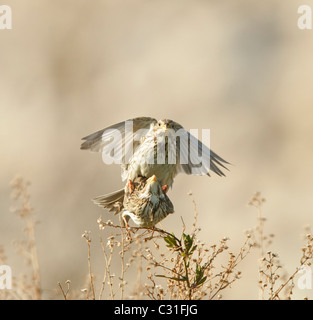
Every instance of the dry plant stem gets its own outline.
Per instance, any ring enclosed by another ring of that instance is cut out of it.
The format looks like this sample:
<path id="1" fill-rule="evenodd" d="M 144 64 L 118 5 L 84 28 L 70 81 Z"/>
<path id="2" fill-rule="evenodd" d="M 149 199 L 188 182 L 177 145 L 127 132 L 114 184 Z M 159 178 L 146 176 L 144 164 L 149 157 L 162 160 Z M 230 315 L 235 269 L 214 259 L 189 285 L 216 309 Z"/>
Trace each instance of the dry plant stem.
<path id="1" fill-rule="evenodd" d="M 125 271 L 124 254 L 124 236 L 123 229 L 121 229 L 121 250 L 120 254 L 121 260 L 121 267 L 120 286 L 121 290 L 120 299 L 123 300 L 124 290 L 124 279 Z M 120 215 L 120 224 L 122 224 L 122 219 Z"/>
<path id="2" fill-rule="evenodd" d="M 91 268 L 91 240 L 89 236 L 88 232 L 85 232 L 82 236 L 84 237 L 87 243 L 88 249 L 88 266 L 90 282 L 90 286 L 92 295 L 92 300 L 95 300 L 95 294 L 94 283 L 93 276 Z"/>
<path id="3" fill-rule="evenodd" d="M 257 217 L 258 222 L 258 226 L 257 228 L 259 236 L 259 261 L 263 258 L 264 254 L 263 243 L 263 239 L 264 221 L 262 215 L 261 205 L 260 203 L 257 207 L 258 213 L 258 219 Z M 261 286 L 259 286 L 259 299 L 264 300 L 264 288 Z M 260 264 L 259 267 L 259 282 L 261 281 L 260 274 Z"/>
<path id="4" fill-rule="evenodd" d="M 106 280 L 107 274 L 107 270 L 105 269 L 103 278 L 102 283 L 99 294 L 99 300 L 103 299 L 102 298 L 103 293 L 104 291 Z M 103 241 L 101 237 L 99 237 L 100 244 L 103 251 L 103 253 L 105 249 L 104 246 Z M 106 259 L 106 263 L 107 265 L 107 261 Z"/>
<path id="5" fill-rule="evenodd" d="M 137 235 L 131 239 L 127 238 L 127 249 L 131 243 L 138 243 L 140 239 L 140 244 L 152 240 L 160 256 L 159 259 L 148 247 L 136 249 L 136 257 L 147 263 L 147 271 L 161 268 L 165 274 L 148 274 L 147 278 L 152 284 L 145 284 L 146 295 L 151 299 L 185 299 L 189 300 L 194 299 L 202 299 L 206 294 L 210 300 L 220 295 L 221 291 L 228 287 L 238 279 L 241 273 L 235 270 L 238 264 L 247 256 L 252 246 L 249 236 L 237 255 L 230 253 L 226 244 L 228 238 L 223 238 L 218 246 L 214 245 L 208 248 L 195 237 L 198 230 L 193 223 L 192 235 L 185 233 L 186 227 L 183 221 L 183 232 L 180 238 L 176 237 L 174 234 L 158 228 L 131 227 L 130 231 Z M 222 266 L 223 270 L 219 272 L 214 272 L 215 268 L 213 264 L 224 251 L 229 253 L 230 258 L 226 267 Z M 120 229 L 122 232 L 125 227 L 120 225 L 114 225 L 111 221 L 103 222 L 99 217 L 98 222 L 100 230 L 107 226 L 111 228 Z M 155 282 L 155 278 L 165 278 L 168 286 L 164 288 L 159 284 Z M 163 240 L 162 244 L 167 247 L 166 252 L 160 251 L 159 239 Z M 137 281 L 137 297 L 139 290 L 139 277 L 141 270 L 139 266 Z M 136 234 L 141 229 L 142 233 Z M 150 235 L 146 234 L 149 230 Z M 209 292 L 205 291 L 209 288 Z"/>
<path id="6" fill-rule="evenodd" d="M 99 294 L 99 301 L 100 299 L 101 301 L 104 290 L 106 282 L 106 281 L 108 274 L 108 268 L 110 265 L 111 260 L 112 256 L 112 254 L 108 260 L 108 258 L 105 251 L 105 247 L 103 241 L 101 237 L 99 237 L 100 244 L 104 255 L 106 265 L 103 278 L 102 283 Z"/>
<path id="7" fill-rule="evenodd" d="M 252 247 L 253 246 L 248 244 L 249 240 L 250 239 L 246 239 L 245 243 L 242 246 L 239 253 L 231 259 L 230 260 L 223 277 L 222 278 L 219 286 L 215 293 L 210 297 L 210 299 L 214 299 L 220 292 L 229 286 L 235 281 L 236 281 L 237 277 L 236 277 L 230 281 L 228 280 L 230 275 L 232 272 L 241 261 L 249 254 Z M 248 247 L 248 249 L 244 248 Z"/>
<path id="8" fill-rule="evenodd" d="M 113 286 L 112 277 L 110 272 L 110 268 L 114 250 L 114 246 L 110 246 L 110 252 L 109 256 L 107 255 L 104 243 L 103 242 L 101 236 L 100 238 L 100 242 L 104 256 L 106 267 L 105 265 L 105 270 L 101 288 L 100 291 L 99 298 L 101 300 L 104 289 L 106 283 L 106 279 L 108 279 L 108 281 L 110 292 L 110 297 L 112 301 L 114 298 Z"/>
<path id="9" fill-rule="evenodd" d="M 67 296 L 69 292 L 70 288 L 70 281 L 68 280 L 66 281 L 67 287 L 67 289 L 65 293 L 63 289 L 63 288 L 60 282 L 57 283 L 59 288 L 60 288 L 61 292 L 63 296 L 64 300 L 67 300 Z"/>
<path id="10" fill-rule="evenodd" d="M 196 230 L 196 227 L 198 214 L 196 202 L 193 196 L 192 192 L 189 192 L 188 196 L 189 195 L 191 197 L 194 208 L 194 220 L 193 222 L 191 234 L 194 234 Z"/>
<path id="11" fill-rule="evenodd" d="M 66 294 L 63 289 L 59 281 L 58 284 L 58 285 L 60 289 L 63 296 L 64 300 L 67 300 L 67 298 Z"/>
<path id="12" fill-rule="evenodd" d="M 30 202 L 30 195 L 27 188 L 31 184 L 26 181 L 26 182 L 21 178 L 17 176 L 11 183 L 13 190 L 12 194 L 13 198 L 17 200 L 20 199 L 22 207 L 19 209 L 13 209 L 14 212 L 18 214 L 21 219 L 25 221 L 26 225 L 25 233 L 27 234 L 28 238 L 28 242 L 26 246 L 22 244 L 21 246 L 21 251 L 29 260 L 32 267 L 32 284 L 33 293 L 31 294 L 34 299 L 39 300 L 41 299 L 41 283 L 39 262 L 38 257 L 38 253 L 36 243 L 35 230 L 34 211 L 31 207 Z"/>
<path id="13" fill-rule="evenodd" d="M 279 299 L 279 295 L 282 290 L 283 289 L 291 282 L 293 281 L 300 268 L 306 265 L 311 265 L 310 260 L 312 260 L 313 258 L 313 235 L 309 234 L 310 235 L 307 235 L 308 240 L 305 248 L 302 249 L 303 253 L 302 256 L 300 260 L 300 266 L 296 268 L 296 269 L 293 274 L 289 277 L 285 283 L 281 284 L 281 286 L 271 295 L 270 300 Z"/>
<path id="14" fill-rule="evenodd" d="M 139 254 L 137 268 L 137 273 L 136 290 L 136 298 L 137 300 L 140 299 L 140 298 L 139 294 L 141 290 L 141 284 L 142 266 L 142 261 L 143 257 L 142 254 Z M 137 242 L 138 248 L 138 252 L 141 252 L 142 248 L 142 242 L 138 240 Z"/>
<path id="15" fill-rule="evenodd" d="M 257 207 L 258 211 L 258 224 L 259 242 L 259 256 L 261 259 L 264 255 L 263 235 L 264 225 L 264 220 L 262 216 L 262 214 L 261 205 Z"/>
<path id="16" fill-rule="evenodd" d="M 294 282 L 295 277 L 300 269 L 304 266 L 310 266 L 313 255 L 313 237 L 310 231 L 307 235 L 307 241 L 306 245 L 302 250 L 302 255 L 299 266 L 296 269 L 288 278 L 281 277 L 281 271 L 279 271 L 282 267 L 278 259 L 278 254 L 269 251 L 264 255 L 264 240 L 268 238 L 264 236 L 264 222 L 265 220 L 262 216 L 262 204 L 264 203 L 265 199 L 261 197 L 260 193 L 256 193 L 250 201 L 249 204 L 257 208 L 258 212 L 257 225 L 259 253 L 260 254 L 259 265 L 259 295 L 260 299 L 265 299 L 265 295 L 269 300 L 290 299 L 292 294 L 293 294 Z M 283 289 L 287 289 L 283 297 L 281 297 Z M 270 235 L 271 238 L 274 235 Z"/>
<path id="17" fill-rule="evenodd" d="M 188 289 L 188 296 L 189 300 L 192 300 L 192 290 L 189 279 L 189 274 L 188 265 L 187 267 L 188 263 L 186 260 L 189 258 L 185 258 L 183 259 L 184 263 L 185 275 L 187 287 Z"/>
<path id="18" fill-rule="evenodd" d="M 298 268 L 288 279 L 285 283 L 281 284 L 281 286 L 277 289 L 275 293 L 274 293 L 272 289 L 271 291 L 271 295 L 269 299 L 269 300 L 273 300 L 280 297 L 279 296 L 279 295 L 283 288 L 285 288 L 289 282 L 293 281 L 293 280 L 295 276 L 298 272 Z"/>
<path id="19" fill-rule="evenodd" d="M 26 224 L 27 222 L 27 228 L 29 236 L 30 244 L 30 248 L 31 254 L 30 254 L 33 273 L 34 289 L 34 298 L 37 300 L 41 299 L 41 289 L 40 270 L 36 242 L 34 224 L 35 226 L 35 224 L 31 215 L 27 219 Z"/>
<path id="20" fill-rule="evenodd" d="M 276 268 L 275 272 L 273 269 L 273 265 L 274 264 L 270 263 L 269 270 L 271 279 L 273 279 L 275 275 L 277 270 L 279 269 Z M 272 298 L 274 290 L 274 286 L 275 282 L 274 281 L 270 281 L 270 295 Z M 272 255 L 271 251 L 270 254 Z"/>
<path id="21" fill-rule="evenodd" d="M 155 226 L 152 230 L 152 228 L 140 227 L 129 227 L 130 231 L 137 232 L 135 231 L 141 230 L 145 230 L 154 232 L 158 232 L 159 234 L 164 236 L 165 235 L 169 235 L 175 237 L 176 240 L 180 242 L 180 240 L 171 233 L 168 232 L 162 229 L 156 228 Z M 108 224 L 102 222 L 102 228 L 105 226 L 107 226 L 118 229 L 127 229 L 125 230 L 129 229 L 125 226 L 118 225 Z M 133 240 L 131 239 L 129 239 L 129 242 L 133 242 Z M 149 238 L 152 239 L 152 237 Z"/>
<path id="22" fill-rule="evenodd" d="M 264 256 L 264 220 L 265 220 L 262 216 L 262 205 L 265 201 L 265 199 L 260 197 L 261 196 L 260 192 L 256 192 L 255 194 L 249 202 L 249 204 L 257 209 L 257 230 L 258 236 L 259 258 L 259 299 L 263 300 L 264 298 L 264 288 L 261 284 L 262 282 L 261 275 L 261 271 L 262 267 L 261 262 Z"/>

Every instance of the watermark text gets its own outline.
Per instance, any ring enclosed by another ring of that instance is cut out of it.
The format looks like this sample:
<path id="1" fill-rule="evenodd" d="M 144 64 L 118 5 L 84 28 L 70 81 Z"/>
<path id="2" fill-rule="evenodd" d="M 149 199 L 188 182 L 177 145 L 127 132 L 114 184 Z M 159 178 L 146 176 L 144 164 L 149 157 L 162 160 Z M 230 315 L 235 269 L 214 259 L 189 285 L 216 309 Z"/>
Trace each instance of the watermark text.
<path id="1" fill-rule="evenodd" d="M 11 289 L 12 287 L 12 271 L 10 266 L 6 265 L 0 265 L 0 290 L 7 289 Z"/>
<path id="2" fill-rule="evenodd" d="M 6 5 L 0 5 L 0 30 L 8 29 L 12 29 L 12 11 L 10 6 Z"/>
<path id="3" fill-rule="evenodd" d="M 311 30 L 312 28 L 312 9 L 310 6 L 306 5 L 302 5 L 298 7 L 298 14 L 300 15 L 298 18 L 297 25 L 300 30 Z"/>

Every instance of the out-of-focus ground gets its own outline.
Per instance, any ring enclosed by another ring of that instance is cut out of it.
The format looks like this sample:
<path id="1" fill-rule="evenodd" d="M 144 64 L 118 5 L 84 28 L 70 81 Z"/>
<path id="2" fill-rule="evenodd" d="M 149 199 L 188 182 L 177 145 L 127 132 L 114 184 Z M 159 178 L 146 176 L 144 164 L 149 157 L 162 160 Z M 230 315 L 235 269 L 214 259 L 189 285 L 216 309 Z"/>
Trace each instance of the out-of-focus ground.
<path id="1" fill-rule="evenodd" d="M 86 230 L 98 241 L 97 217 L 117 219 L 94 205 L 90 200 L 94 196 L 110 192 L 122 187 L 119 167 L 103 165 L 100 155 L 80 150 L 81 138 L 108 125 L 137 116 L 174 119 L 188 129 L 211 129 L 211 149 L 233 164 L 226 178 L 179 175 L 169 194 L 177 212 L 161 223 L 167 231 L 181 232 L 181 215 L 188 226 L 193 222 L 193 205 L 187 194 L 192 189 L 199 213 L 198 222 L 202 229 L 199 238 L 211 245 L 226 235 L 235 252 L 244 241 L 243 231 L 256 225 L 256 211 L 246 205 L 255 191 L 261 191 L 266 200 L 262 213 L 267 217 L 265 232 L 275 234 L 272 250 L 279 253 L 282 264 L 292 273 L 297 266 L 301 253 L 303 225 L 312 224 L 313 192 L 313 87 L 313 30 L 300 31 L 297 26 L 298 6 L 304 4 L 313 5 L 313 1 L 254 1 L 246 0 L 166 1 L 120 0 L 95 2 L 78 0 L 59 1 L 7 0 L 13 11 L 13 30 L 0 30 L 0 168 L 0 242 L 4 246 L 14 274 L 24 272 L 20 258 L 16 257 L 13 241 L 22 237 L 22 224 L 9 210 L 11 204 L 9 182 L 17 173 L 31 181 L 31 200 L 41 224 L 36 228 L 44 294 L 48 298 L 56 283 L 71 279 L 73 287 L 82 288 L 87 271 L 87 247 L 80 235 Z M 243 278 L 222 296 L 231 299 L 257 299 L 257 254 L 253 254 L 242 264 Z M 295 290 L 295 298 L 312 297 L 312 290 Z M 94 268 L 104 264 L 101 250 L 94 257 Z"/>

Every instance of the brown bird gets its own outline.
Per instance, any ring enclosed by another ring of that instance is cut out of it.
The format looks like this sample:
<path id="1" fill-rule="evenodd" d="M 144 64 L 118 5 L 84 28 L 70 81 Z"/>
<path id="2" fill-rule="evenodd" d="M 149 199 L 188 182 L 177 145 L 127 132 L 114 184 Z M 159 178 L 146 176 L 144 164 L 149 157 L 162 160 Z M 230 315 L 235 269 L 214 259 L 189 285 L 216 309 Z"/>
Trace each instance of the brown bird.
<path id="1" fill-rule="evenodd" d="M 94 199 L 94 202 L 100 206 L 104 207 L 121 214 L 127 226 L 130 217 L 139 227 L 152 227 L 163 219 L 169 214 L 174 212 L 174 206 L 165 192 L 166 187 L 162 187 L 155 175 L 154 175 L 149 178 L 141 177 L 136 177 L 133 181 L 129 180 L 124 189 L 125 191 L 123 202 L 119 201 L 115 201 L 111 202 L 109 197 L 104 198 L 101 196 Z"/>
<path id="2" fill-rule="evenodd" d="M 83 138 L 81 149 L 101 152 L 105 162 L 116 162 L 121 164 L 122 172 L 121 176 L 123 181 L 127 179 L 133 181 L 140 176 L 148 178 L 154 175 L 158 177 L 159 183 L 163 186 L 171 187 L 175 176 L 180 172 L 196 175 L 210 175 L 208 171 L 212 171 L 220 176 L 225 176 L 220 167 L 228 170 L 224 164 L 230 164 L 216 154 L 176 122 L 167 119 L 158 121 L 155 119 L 147 117 L 140 117 L 118 123 Z M 100 201 L 114 203 L 123 203 L 125 190 L 121 189 L 112 193 L 103 196 L 96 201 Z"/>

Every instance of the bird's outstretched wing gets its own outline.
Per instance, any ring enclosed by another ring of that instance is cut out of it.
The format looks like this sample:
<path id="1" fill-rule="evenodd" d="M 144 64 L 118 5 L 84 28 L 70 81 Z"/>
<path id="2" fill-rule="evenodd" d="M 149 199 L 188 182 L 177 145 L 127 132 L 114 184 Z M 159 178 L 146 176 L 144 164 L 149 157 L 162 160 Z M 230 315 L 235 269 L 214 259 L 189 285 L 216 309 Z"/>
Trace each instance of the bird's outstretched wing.
<path id="1" fill-rule="evenodd" d="M 148 117 L 138 117 L 136 118 L 127 120 L 113 125 L 82 138 L 82 140 L 86 140 L 81 144 L 81 150 L 89 150 L 95 152 L 101 152 L 103 156 L 111 154 L 112 156 L 112 144 L 115 139 L 118 143 L 114 144 L 114 153 L 116 154 L 120 152 L 123 153 L 123 159 L 121 163 L 127 163 L 127 156 L 131 157 L 129 150 L 135 150 L 139 143 L 141 138 L 146 135 L 147 131 L 158 121 L 156 119 Z M 121 141 L 117 141 L 119 137 L 122 137 Z"/>
<path id="2" fill-rule="evenodd" d="M 180 156 L 179 157 L 180 161 L 177 167 L 177 172 L 183 172 L 189 175 L 206 175 L 210 176 L 210 170 L 220 176 L 226 176 L 221 169 L 221 167 L 228 170 L 224 164 L 230 164 L 211 150 L 199 140 L 187 131 L 184 128 L 185 132 L 187 139 L 186 138 L 187 143 L 177 143 L 177 151 Z M 180 160 L 184 159 L 184 161 Z"/>

